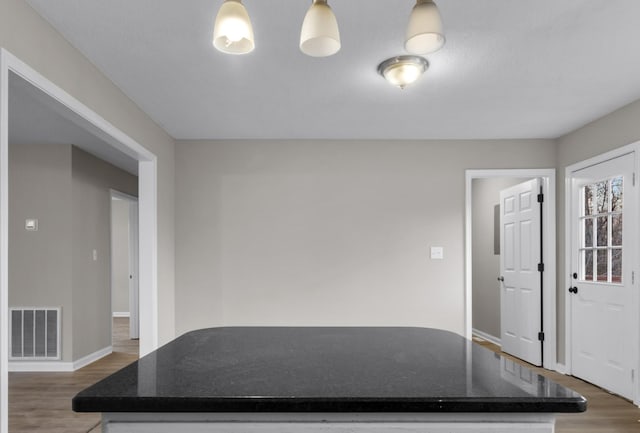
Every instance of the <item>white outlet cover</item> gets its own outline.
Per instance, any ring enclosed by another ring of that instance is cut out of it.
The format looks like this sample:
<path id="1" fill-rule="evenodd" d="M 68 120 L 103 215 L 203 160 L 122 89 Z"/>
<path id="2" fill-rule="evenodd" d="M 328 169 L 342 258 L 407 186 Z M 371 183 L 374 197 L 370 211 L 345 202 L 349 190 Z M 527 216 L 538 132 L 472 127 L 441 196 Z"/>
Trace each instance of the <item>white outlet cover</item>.
<path id="1" fill-rule="evenodd" d="M 38 220 L 36 219 L 31 219 L 31 218 L 25 220 L 25 230 L 30 231 L 37 231 L 38 229 Z"/>
<path id="2" fill-rule="evenodd" d="M 430 255 L 431 259 L 435 259 L 439 260 L 443 259 L 444 254 L 443 251 L 443 247 L 437 246 L 430 248 Z"/>

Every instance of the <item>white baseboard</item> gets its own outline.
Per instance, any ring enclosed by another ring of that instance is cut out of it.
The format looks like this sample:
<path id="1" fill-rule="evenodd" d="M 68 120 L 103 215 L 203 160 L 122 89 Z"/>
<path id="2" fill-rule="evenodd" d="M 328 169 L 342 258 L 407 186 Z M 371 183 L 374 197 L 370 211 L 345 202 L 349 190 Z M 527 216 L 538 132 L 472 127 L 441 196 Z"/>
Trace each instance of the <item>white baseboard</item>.
<path id="1" fill-rule="evenodd" d="M 499 346 L 501 346 L 501 339 L 499 338 L 484 332 L 474 328 L 472 330 L 472 334 L 480 337 L 483 339 Z"/>
<path id="2" fill-rule="evenodd" d="M 72 362 L 56 361 L 12 361 L 14 360 L 9 361 L 9 372 L 72 372 L 98 360 L 112 353 L 112 346 L 108 346 L 77 360 Z"/>
<path id="3" fill-rule="evenodd" d="M 73 362 L 73 367 L 74 371 L 79 369 L 100 359 L 114 352 L 112 346 L 108 346 L 95 352 L 88 355 L 77 360 Z"/>
<path id="4" fill-rule="evenodd" d="M 130 317 L 130 312 L 113 312 L 113 317 Z"/>
<path id="5" fill-rule="evenodd" d="M 10 360 L 8 364 L 8 371 L 11 372 L 73 372 L 73 362 L 53 361 L 16 361 Z"/>

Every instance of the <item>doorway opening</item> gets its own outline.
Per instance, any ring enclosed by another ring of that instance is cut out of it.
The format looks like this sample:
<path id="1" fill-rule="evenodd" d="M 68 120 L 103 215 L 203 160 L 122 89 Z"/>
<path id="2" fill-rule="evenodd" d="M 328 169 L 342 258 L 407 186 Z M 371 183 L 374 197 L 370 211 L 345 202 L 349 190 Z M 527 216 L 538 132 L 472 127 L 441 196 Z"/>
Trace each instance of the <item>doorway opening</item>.
<path id="1" fill-rule="evenodd" d="M 111 234 L 111 287 L 112 345 L 115 351 L 125 351 L 129 353 L 138 353 L 139 326 L 139 303 L 138 262 L 138 198 L 112 189 L 110 192 L 111 196 L 111 218 L 110 222 Z"/>
<path id="2" fill-rule="evenodd" d="M 141 226 L 139 236 L 140 338 L 140 351 L 143 356 L 158 346 L 157 323 L 157 202 L 156 189 L 157 181 L 156 156 L 64 91 L 4 49 L 0 49 L 0 311 L 9 311 L 8 287 L 9 215 L 8 179 L 9 120 L 12 109 L 10 94 L 15 94 L 15 85 L 28 92 L 43 105 L 96 139 L 92 147 L 83 150 L 116 165 L 126 160 L 132 160 L 138 174 L 139 218 L 146 222 Z M 8 429 L 8 389 L 9 323 L 7 314 L 0 314 L 0 432 L 5 433 Z M 92 257 L 101 257 L 97 251 Z"/>
<path id="3" fill-rule="evenodd" d="M 542 286 L 540 293 L 542 299 L 540 317 L 542 331 L 540 348 L 543 354 L 541 363 L 548 369 L 556 370 L 556 304 L 555 215 L 555 169 L 489 169 L 487 170 L 466 170 L 465 215 L 465 329 L 467 338 L 471 338 L 474 333 L 489 341 L 500 344 L 502 317 L 500 304 L 501 288 L 505 284 L 499 280 L 500 258 L 500 214 L 497 206 L 500 202 L 499 190 L 504 190 L 531 179 L 539 179 L 544 201 L 540 217 L 543 224 L 541 240 L 542 248 L 541 254 L 544 259 L 544 272 L 536 273 Z M 477 249 L 474 256 L 474 241 L 481 244 L 485 251 L 481 255 Z M 477 287 L 479 293 L 474 293 Z M 474 297 L 478 304 L 474 304 Z"/>

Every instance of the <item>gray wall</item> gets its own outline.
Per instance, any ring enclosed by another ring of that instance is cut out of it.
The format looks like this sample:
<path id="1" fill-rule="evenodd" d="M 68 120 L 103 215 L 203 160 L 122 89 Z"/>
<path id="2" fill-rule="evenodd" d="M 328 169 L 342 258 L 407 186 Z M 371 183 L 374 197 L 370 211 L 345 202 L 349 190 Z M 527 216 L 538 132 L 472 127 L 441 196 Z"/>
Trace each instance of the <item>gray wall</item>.
<path id="1" fill-rule="evenodd" d="M 207 225 L 211 223 L 218 225 L 219 215 L 206 213 L 219 209 L 219 191 L 194 186 L 204 199 L 189 193 L 181 202 L 194 203 L 212 196 L 214 201 L 196 206 L 197 211 L 205 214 L 183 217 L 183 221 L 197 221 L 207 223 L 197 229 L 181 227 L 180 221 L 173 221 L 176 209 L 182 214 L 187 211 L 174 204 L 174 141 L 76 49 L 72 46 L 23 0 L 2 0 L 0 4 L 0 46 L 4 47 L 156 154 L 158 158 L 158 262 L 159 318 L 160 342 L 166 342 L 174 336 L 174 301 L 176 314 L 180 316 L 180 332 L 200 324 L 222 321 L 224 299 L 217 296 L 222 286 L 219 280 L 226 277 L 214 274 L 217 266 L 228 267 L 228 262 L 220 263 L 221 246 L 208 251 L 203 242 L 197 238 L 198 230 L 202 231 L 209 242 L 220 236 L 220 227 Z M 497 143 L 480 142 L 479 148 L 453 157 L 446 147 L 433 154 L 447 154 L 452 161 L 447 160 L 441 165 L 427 155 L 419 155 L 426 171 L 435 166 L 434 172 L 447 172 L 443 167 L 450 163 L 452 184 L 456 190 L 449 200 L 456 203 L 450 217 L 435 209 L 427 220 L 431 223 L 461 219 L 460 210 L 463 206 L 461 167 L 482 168 L 546 167 L 555 164 L 555 158 L 548 157 L 552 143 L 544 144 L 542 154 L 538 154 L 532 142 L 523 143 L 503 152 Z M 563 176 L 564 165 L 640 139 L 640 103 L 636 103 L 559 140 L 558 155 L 559 181 Z M 453 233 L 445 233 L 456 246 L 445 249 L 445 269 L 455 272 L 449 285 L 458 291 L 462 272 L 462 255 L 461 236 Z M 191 242 L 207 261 L 203 264 L 189 262 L 196 257 L 187 250 L 175 269 L 182 273 L 181 282 L 193 281 L 195 286 L 187 288 L 180 287 L 180 295 L 174 300 L 174 226 L 183 234 L 182 238 L 175 240 L 175 251 L 182 253 Z M 564 249 L 563 182 L 558 181 L 558 230 L 559 288 L 564 286 Z M 245 161 L 240 154 L 238 163 L 250 169 L 252 164 L 260 167 L 260 160 Z M 205 174 L 201 176 L 217 187 L 219 174 Z M 205 301 L 213 310 L 207 313 L 194 296 L 203 295 Z M 185 180 L 176 182 L 179 188 L 189 184 L 198 174 L 192 173 Z M 563 319 L 564 297 L 559 291 L 559 319 Z M 206 171 L 210 160 L 199 163 L 195 161 L 193 166 Z M 451 311 L 460 307 L 457 302 L 452 302 L 446 310 Z M 194 317 L 188 317 L 187 309 L 194 305 Z M 562 351 L 564 330 L 560 329 L 560 345 Z M 231 308 L 230 318 L 239 317 Z M 198 271 L 192 277 L 186 273 L 190 270 Z M 191 149 L 184 152 L 191 154 L 201 152 Z M 405 158 L 411 158 L 410 152 L 404 151 Z M 265 143 L 265 148 L 271 148 L 274 144 Z M 219 150 L 209 151 L 216 157 Z M 415 175 L 422 180 L 427 175 Z M 191 155 L 184 155 L 185 163 Z M 462 224 L 455 229 L 462 232 Z M 449 144 L 440 142 L 443 147 Z"/>
<path id="2" fill-rule="evenodd" d="M 62 358 L 66 361 L 72 361 L 72 291 L 71 280 L 72 264 L 71 185 L 71 145 L 21 145 L 17 146 L 9 145 L 9 307 L 62 307 L 61 321 L 62 331 Z M 37 218 L 39 224 L 38 231 L 25 231 L 25 218 Z"/>
<path id="3" fill-rule="evenodd" d="M 45 306 L 62 306 L 62 361 L 73 361 L 111 345 L 110 232 L 110 187 L 133 195 L 137 195 L 137 178 L 70 145 L 21 145 L 10 145 L 10 175 L 9 300 L 10 306 L 36 307 Z M 38 232 L 29 232 L 24 229 L 25 218 L 38 218 Z M 93 260 L 93 249 L 97 250 L 97 260 Z"/>
<path id="4" fill-rule="evenodd" d="M 111 272 L 112 296 L 112 311 L 120 313 L 129 312 L 129 205 L 128 201 L 117 199 L 112 199 L 111 204 Z"/>
<path id="5" fill-rule="evenodd" d="M 157 156 L 158 168 L 158 183 L 157 187 L 158 205 L 158 299 L 159 337 L 161 344 L 173 338 L 174 334 L 174 146 L 174 140 L 134 103 L 75 48 L 70 44 L 23 0 L 1 0 L 0 5 L 0 46 L 5 48 L 50 80 L 151 151 Z"/>
<path id="6" fill-rule="evenodd" d="M 464 321 L 464 170 L 468 168 L 546 168 L 555 166 L 555 144 L 548 140 L 526 141 L 184 141 L 176 145 L 176 281 L 181 293 L 176 299 L 177 332 L 214 325 L 409 325 L 438 327 L 462 333 Z M 429 260 L 429 246 L 444 246 L 444 260 Z"/>
<path id="7" fill-rule="evenodd" d="M 110 188 L 132 195 L 137 195 L 137 177 L 123 171 L 77 148 L 73 148 L 72 157 L 73 238 L 73 269 L 72 276 L 73 298 L 73 357 L 76 359 L 111 345 L 111 325 L 110 246 L 110 209 L 111 201 Z M 97 260 L 93 259 L 93 249 L 97 250 Z"/>
<path id="8" fill-rule="evenodd" d="M 494 236 L 500 236 L 494 232 L 494 207 L 500 203 L 499 195 L 501 190 L 525 181 L 527 179 L 511 178 L 484 178 L 472 180 L 472 327 L 499 339 L 501 335 L 500 328 L 500 286 L 496 278 L 500 275 L 500 255 L 494 254 Z"/>
<path id="9" fill-rule="evenodd" d="M 636 101 L 557 140 L 557 157 L 558 179 L 564 179 L 566 167 L 570 165 L 614 149 L 640 140 L 640 101 Z M 557 296 L 558 318 L 558 354 L 559 362 L 565 363 L 565 294 L 566 287 L 565 277 L 572 271 L 566 267 L 565 258 L 565 212 L 564 203 L 565 197 L 564 182 L 559 181 L 557 185 L 557 233 L 558 287 Z"/>

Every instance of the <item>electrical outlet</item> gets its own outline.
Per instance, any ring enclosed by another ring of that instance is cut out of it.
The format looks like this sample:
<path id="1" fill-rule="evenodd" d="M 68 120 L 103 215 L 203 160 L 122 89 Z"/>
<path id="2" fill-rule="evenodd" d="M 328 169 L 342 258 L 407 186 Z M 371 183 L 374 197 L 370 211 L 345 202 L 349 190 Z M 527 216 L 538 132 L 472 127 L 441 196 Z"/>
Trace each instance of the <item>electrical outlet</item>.
<path id="1" fill-rule="evenodd" d="M 30 231 L 37 231 L 38 229 L 38 221 L 39 220 L 30 218 L 25 220 L 25 230 Z"/>
<path id="2" fill-rule="evenodd" d="M 443 247 L 435 246 L 437 247 L 431 247 L 430 250 L 430 258 L 433 259 L 439 260 L 443 259 Z"/>

